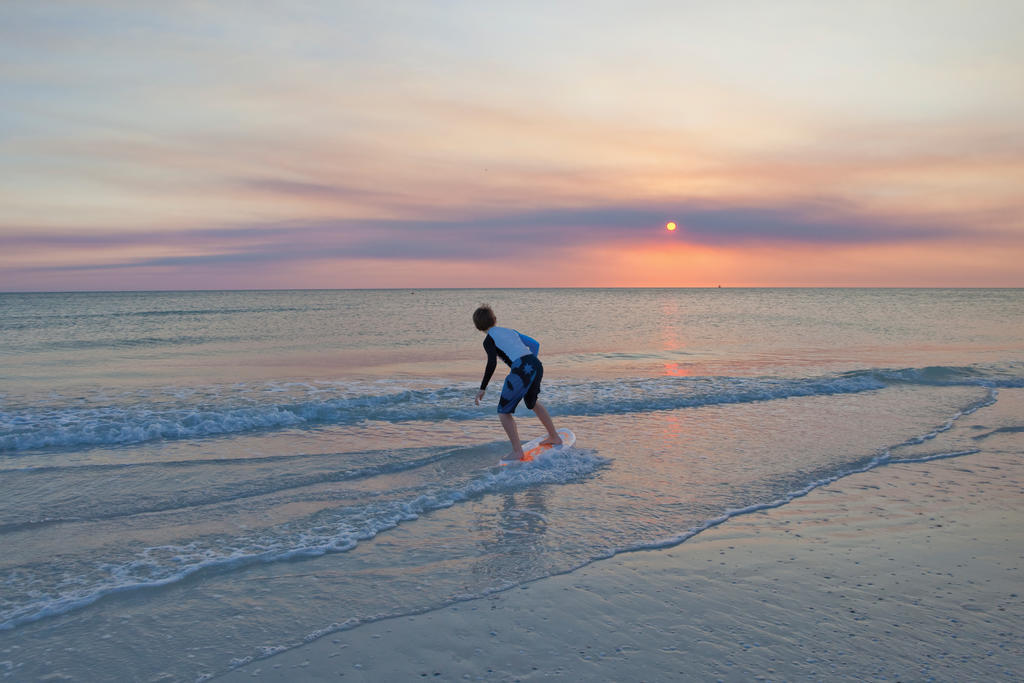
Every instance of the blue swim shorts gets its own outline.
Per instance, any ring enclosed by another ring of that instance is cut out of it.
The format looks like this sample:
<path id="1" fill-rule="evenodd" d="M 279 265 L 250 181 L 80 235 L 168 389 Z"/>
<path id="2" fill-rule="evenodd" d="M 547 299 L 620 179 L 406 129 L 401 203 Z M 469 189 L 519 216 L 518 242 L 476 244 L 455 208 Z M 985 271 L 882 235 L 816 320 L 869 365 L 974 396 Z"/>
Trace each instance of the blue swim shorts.
<path id="1" fill-rule="evenodd" d="M 530 354 L 522 357 L 512 363 L 510 371 L 503 385 L 497 411 L 499 413 L 512 414 L 521 400 L 525 399 L 525 404 L 527 408 L 532 410 L 538 399 L 543 371 L 543 365 L 535 355 Z"/>

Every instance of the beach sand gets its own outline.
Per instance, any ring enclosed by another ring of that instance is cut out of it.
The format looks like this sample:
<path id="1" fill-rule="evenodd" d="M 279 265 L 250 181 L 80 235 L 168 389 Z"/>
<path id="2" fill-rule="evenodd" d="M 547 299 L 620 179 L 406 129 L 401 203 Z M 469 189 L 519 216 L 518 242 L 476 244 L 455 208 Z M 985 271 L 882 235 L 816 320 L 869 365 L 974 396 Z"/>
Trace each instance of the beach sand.
<path id="1" fill-rule="evenodd" d="M 518 588 L 420 615 L 385 620 L 330 634 L 306 645 L 241 667 L 224 677 L 228 680 L 300 681 L 313 680 L 396 681 L 421 680 L 618 680 L 622 681 L 711 680 L 1019 680 L 1024 658 L 1022 556 L 1024 549 L 1024 432 L 1007 430 L 979 441 L 982 452 L 957 458 L 886 466 L 844 478 L 781 507 L 738 516 L 673 548 L 625 554 Z"/>

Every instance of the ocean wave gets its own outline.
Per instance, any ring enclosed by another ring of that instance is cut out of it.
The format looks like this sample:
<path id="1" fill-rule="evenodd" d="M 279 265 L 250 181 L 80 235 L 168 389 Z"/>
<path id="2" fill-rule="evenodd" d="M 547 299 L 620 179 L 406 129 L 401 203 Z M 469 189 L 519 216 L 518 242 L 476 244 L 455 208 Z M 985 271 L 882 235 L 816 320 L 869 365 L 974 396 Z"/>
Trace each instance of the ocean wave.
<path id="1" fill-rule="evenodd" d="M 727 510 L 720 515 L 710 519 L 680 534 L 648 542 L 617 549 L 597 559 L 607 559 L 616 555 L 640 551 L 670 548 L 681 544 L 702 532 L 726 522 L 735 517 L 756 512 L 780 507 L 807 495 L 813 491 L 833 483 L 853 474 L 867 472 L 887 464 L 928 462 L 934 460 L 953 458 L 979 453 L 979 448 L 958 451 L 934 453 L 914 458 L 892 458 L 888 451 L 871 458 L 865 462 L 812 482 L 775 500 Z"/>
<path id="2" fill-rule="evenodd" d="M 34 510 L 12 511 L 9 518 L 0 523 L 0 535 L 64 523 L 110 520 L 141 514 L 159 513 L 233 502 L 315 486 L 320 484 L 349 482 L 413 470 L 433 464 L 469 450 L 464 448 L 434 449 L 422 448 L 411 451 L 429 451 L 428 455 L 356 467 L 323 470 L 306 474 L 293 473 L 283 476 L 278 473 L 225 487 L 207 486 L 194 490 L 178 489 L 170 499 L 159 495 L 145 496 L 133 492 L 115 500 L 108 499 L 102 509 L 98 509 L 89 501 L 81 501 L 76 497 L 61 505 L 47 507 L 47 517 L 33 515 Z M 252 458 L 88 465 L 0 470 L 0 474 L 15 476 L 26 474 L 48 476 L 51 472 L 88 471 L 107 473 L 144 469 L 153 471 L 153 476 L 160 476 L 159 472 L 168 469 L 206 468 L 212 465 L 233 465 L 287 461 L 292 464 L 303 456 L 288 455 Z M 308 457 L 319 459 L 330 456 L 317 455 Z"/>
<path id="3" fill-rule="evenodd" d="M 612 462 L 587 449 L 574 449 L 569 453 L 542 455 L 532 466 L 469 471 L 461 481 L 430 482 L 417 488 L 395 490 L 393 499 L 374 498 L 362 504 L 322 510 L 304 519 L 238 536 L 204 536 L 183 544 L 122 549 L 124 555 L 99 562 L 84 559 L 72 565 L 36 565 L 15 570 L 5 580 L 5 592 L 0 597 L 0 630 L 7 630 L 85 607 L 115 593 L 172 585 L 202 572 L 231 571 L 241 567 L 348 551 L 360 543 L 430 512 L 446 508 L 483 496 L 518 491 L 544 485 L 567 485 L 584 481 Z M 904 446 L 922 443 L 951 428 L 957 420 L 997 401 L 997 390 L 989 388 L 985 397 L 972 401 L 935 428 L 834 469 L 806 472 L 807 478 L 780 495 L 742 507 L 729 508 L 682 533 L 607 549 L 566 571 L 618 554 L 673 546 L 737 516 L 782 505 L 851 474 L 863 472 L 891 463 L 919 462 L 975 454 L 978 449 L 961 449 L 904 457 L 899 452 Z M 458 599 L 470 599 L 480 595 L 466 595 Z"/>
<path id="4" fill-rule="evenodd" d="M 54 313 L 50 314 L 40 313 L 10 317 L 7 322 L 40 322 L 74 320 L 133 318 L 201 316 L 219 316 L 252 313 L 300 312 L 330 310 L 324 306 L 270 306 L 258 307 L 216 308 L 194 308 L 129 310 L 94 312 Z"/>
<path id="5" fill-rule="evenodd" d="M 886 448 L 873 455 L 835 471 L 817 477 L 801 488 L 789 492 L 775 500 L 727 510 L 721 515 L 708 520 L 678 535 L 616 549 L 606 557 L 637 551 L 667 548 L 678 545 L 706 530 L 723 523 L 734 517 L 759 511 L 780 507 L 817 489 L 828 485 L 853 474 L 863 473 L 888 464 L 915 463 L 966 456 L 981 452 L 977 448 L 949 451 L 942 451 L 909 457 L 893 454 L 902 448 L 923 443 L 952 428 L 959 419 L 995 403 L 997 399 L 997 391 L 991 387 L 984 397 L 972 402 L 954 414 L 941 425 L 930 431 Z"/>
<path id="6" fill-rule="evenodd" d="M 962 366 L 932 366 L 921 368 L 887 369 L 876 369 L 846 373 L 857 375 L 868 373 L 887 384 L 895 384 L 899 383 L 938 386 L 979 386 L 995 388 L 1024 388 L 1024 378 L 1018 365 L 1012 364 L 1007 366 L 997 367 Z"/>
<path id="7" fill-rule="evenodd" d="M 465 383 L 444 386 L 439 382 L 422 382 L 415 388 L 403 388 L 395 383 L 363 384 L 356 391 L 345 385 L 296 385 L 277 401 L 268 400 L 282 387 L 263 387 L 260 398 L 239 395 L 237 387 L 225 387 L 220 392 L 203 392 L 203 404 L 190 404 L 188 392 L 181 393 L 176 402 L 156 401 L 142 393 L 125 396 L 122 402 L 92 405 L 75 402 L 0 411 L 0 453 L 14 453 L 36 449 L 126 445 L 162 440 L 205 438 L 249 432 L 380 421 L 396 423 L 415 421 L 468 420 L 490 415 L 492 408 L 475 406 L 471 401 L 476 385 Z M 665 377 L 583 382 L 553 382 L 544 386 L 544 398 L 560 416 L 617 414 L 864 392 L 908 384 L 937 386 L 1024 387 L 1024 378 L 1018 368 L 928 367 L 899 369 L 869 369 L 811 378 L 726 377 Z"/>
<path id="8" fill-rule="evenodd" d="M 453 485 L 435 484 L 413 492 L 406 498 L 324 511 L 307 518 L 303 524 L 290 523 L 252 536 L 199 538 L 187 544 L 147 547 L 119 561 L 107 561 L 91 566 L 53 568 L 54 576 L 43 579 L 35 573 L 19 569 L 5 579 L 6 597 L 0 594 L 0 630 L 10 630 L 22 625 L 82 608 L 115 593 L 171 585 L 201 572 L 236 569 L 241 566 L 284 561 L 351 550 L 359 543 L 429 512 L 442 509 L 489 494 L 512 492 L 540 485 L 563 484 L 581 481 L 610 462 L 590 451 L 574 449 L 570 452 L 542 455 L 530 467 L 496 468 L 477 473 L 466 481 Z M 40 590 L 39 585 L 53 585 L 52 589 Z"/>
<path id="9" fill-rule="evenodd" d="M 26 345 L 19 351 L 52 351 L 63 350 L 82 351 L 94 349 L 106 349 L 144 347 L 196 346 L 214 343 L 227 343 L 240 341 L 247 338 L 236 336 L 213 336 L 180 335 L 157 337 L 153 336 L 127 337 L 112 339 L 92 339 L 86 340 L 80 339 L 54 340 L 33 345 Z"/>

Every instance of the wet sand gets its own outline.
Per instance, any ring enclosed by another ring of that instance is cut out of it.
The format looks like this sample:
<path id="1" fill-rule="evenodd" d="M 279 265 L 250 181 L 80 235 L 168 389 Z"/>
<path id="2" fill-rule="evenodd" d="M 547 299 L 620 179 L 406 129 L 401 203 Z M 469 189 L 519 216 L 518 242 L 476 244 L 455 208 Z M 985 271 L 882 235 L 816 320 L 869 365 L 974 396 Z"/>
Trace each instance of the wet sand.
<path id="1" fill-rule="evenodd" d="M 384 620 L 330 635 L 293 650 L 240 667 L 223 679 L 276 681 L 539 680 L 793 680 L 1018 680 L 1024 657 L 1024 560 L 1024 432 L 1008 431 L 986 439 L 981 453 L 925 463 L 894 464 L 844 478 L 779 508 L 738 516 L 673 548 L 630 553 L 499 594 L 415 616 Z"/>

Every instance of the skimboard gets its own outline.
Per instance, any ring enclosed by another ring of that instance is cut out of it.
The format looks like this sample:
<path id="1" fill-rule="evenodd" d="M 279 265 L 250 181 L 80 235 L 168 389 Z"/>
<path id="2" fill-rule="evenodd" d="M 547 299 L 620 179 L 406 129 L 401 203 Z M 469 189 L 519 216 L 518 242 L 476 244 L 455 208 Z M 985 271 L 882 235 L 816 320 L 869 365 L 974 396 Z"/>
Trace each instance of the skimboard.
<path id="1" fill-rule="evenodd" d="M 546 438 L 546 434 L 531 440 L 523 444 L 524 459 L 520 460 L 500 460 L 498 464 L 502 466 L 525 463 L 533 460 L 541 454 L 554 453 L 563 451 L 572 447 L 576 440 L 575 434 L 570 430 L 565 428 L 561 428 L 556 430 L 561 438 L 563 443 L 555 446 L 540 443 Z"/>

